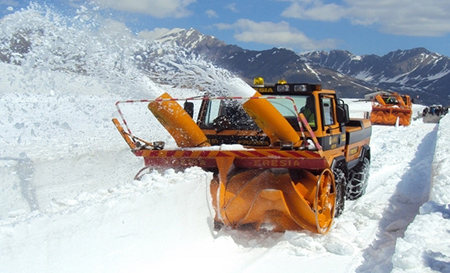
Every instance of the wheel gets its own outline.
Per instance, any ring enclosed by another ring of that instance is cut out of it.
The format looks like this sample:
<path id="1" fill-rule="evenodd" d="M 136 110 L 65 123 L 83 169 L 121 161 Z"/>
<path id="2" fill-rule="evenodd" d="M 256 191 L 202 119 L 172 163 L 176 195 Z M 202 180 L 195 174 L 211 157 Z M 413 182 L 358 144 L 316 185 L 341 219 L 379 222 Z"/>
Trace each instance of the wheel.
<path id="1" fill-rule="evenodd" d="M 345 191 L 346 179 L 344 171 L 340 168 L 339 169 L 338 167 L 333 169 L 334 179 L 335 177 L 336 196 L 335 217 L 339 217 L 342 213 L 344 209 L 345 205 Z"/>
<path id="2" fill-rule="evenodd" d="M 358 163 L 355 167 L 349 171 L 349 180 L 346 189 L 346 198 L 349 200 L 355 200 L 362 196 L 365 192 L 367 187 L 369 178 L 370 163 L 369 158 L 365 157 L 360 163 Z"/>

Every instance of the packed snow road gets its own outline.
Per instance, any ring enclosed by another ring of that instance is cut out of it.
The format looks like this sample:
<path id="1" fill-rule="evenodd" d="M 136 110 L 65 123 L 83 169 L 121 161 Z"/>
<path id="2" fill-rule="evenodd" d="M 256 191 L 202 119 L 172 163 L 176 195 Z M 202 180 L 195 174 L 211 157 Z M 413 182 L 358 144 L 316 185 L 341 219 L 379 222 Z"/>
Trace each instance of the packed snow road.
<path id="1" fill-rule="evenodd" d="M 338 225 L 343 220 L 349 224 L 362 223 L 357 229 L 359 233 L 356 237 L 365 238 L 364 234 L 371 234 L 364 243 L 361 262 L 356 271 L 361 272 L 388 272 L 392 271 L 391 256 L 394 254 L 396 239 L 403 236 L 405 230 L 418 213 L 421 205 L 428 200 L 431 178 L 432 163 L 435 149 L 437 130 L 436 124 L 422 124 L 414 123 L 409 127 L 374 126 L 372 147 L 372 159 L 369 185 L 365 196 L 347 206 L 345 215 L 336 221 Z"/>

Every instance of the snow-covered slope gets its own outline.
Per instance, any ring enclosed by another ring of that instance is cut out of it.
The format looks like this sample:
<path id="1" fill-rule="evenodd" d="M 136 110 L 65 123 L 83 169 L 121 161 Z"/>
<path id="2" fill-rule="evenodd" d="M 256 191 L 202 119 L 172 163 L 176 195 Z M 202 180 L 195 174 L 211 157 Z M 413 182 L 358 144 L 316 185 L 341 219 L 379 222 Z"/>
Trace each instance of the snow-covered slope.
<path id="1" fill-rule="evenodd" d="M 449 198 L 449 117 L 444 118 L 439 126 L 416 120 L 408 127 L 374 126 L 371 146 L 372 150 L 371 176 L 366 195 L 358 200 L 347 202 L 345 211 L 327 235 L 319 235 L 306 232 L 262 233 L 224 229 L 217 233 L 212 230 L 212 211 L 209 193 L 210 174 L 196 167 L 178 173 L 171 169 L 151 172 L 138 181 L 132 179 L 144 163 L 130 153 L 111 121 L 116 115 L 115 101 L 133 98 L 153 98 L 166 91 L 176 97 L 200 94 L 198 89 L 184 89 L 150 80 L 158 76 L 159 69 L 149 78 L 124 61 L 122 69 L 114 70 L 114 61 L 107 61 L 97 52 L 100 59 L 86 65 L 92 73 L 57 69 L 43 62 L 32 61 L 41 59 L 40 50 L 21 56 L 22 66 L 1 63 L 0 71 L 0 148 L 0 272 L 167 272 L 189 270 L 200 272 L 377 272 L 450 272 L 450 249 L 444 239 L 448 236 Z M 229 73 L 199 60 L 194 64 L 180 55 L 168 55 L 158 65 L 169 73 L 212 90 L 218 87 L 230 94 L 246 93 L 249 87 Z M 147 138 L 173 143 L 170 137 L 149 114 L 144 104 L 127 110 L 131 127 L 140 129 Z M 370 103 L 348 100 L 353 117 L 370 109 Z M 16 14 L 19 18 L 2 29 L 7 30 L 29 17 Z M 92 40 L 105 38 L 94 30 L 88 30 Z M 416 105 L 414 113 L 423 108 Z M 127 60 L 124 50 L 120 55 Z M 62 44 L 63 49 L 73 52 Z"/>

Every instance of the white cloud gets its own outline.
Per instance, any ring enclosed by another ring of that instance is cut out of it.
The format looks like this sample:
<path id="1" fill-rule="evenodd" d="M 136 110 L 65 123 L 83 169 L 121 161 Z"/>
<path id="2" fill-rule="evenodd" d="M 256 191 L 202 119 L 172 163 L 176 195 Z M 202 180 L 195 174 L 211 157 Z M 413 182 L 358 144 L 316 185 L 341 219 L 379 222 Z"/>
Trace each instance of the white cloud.
<path id="1" fill-rule="evenodd" d="M 302 1 L 298 2 L 293 2 L 290 7 L 286 9 L 282 12 L 282 16 L 290 18 L 295 18 L 307 20 L 335 21 L 339 20 L 347 14 L 347 9 L 338 5 L 333 3 L 329 4 L 324 4 L 319 1 L 308 1 L 305 3 Z"/>
<path id="2" fill-rule="evenodd" d="M 436 0 L 419 1 L 403 0 L 379 0 L 375 1 L 371 0 L 344 0 L 342 4 L 334 3 L 325 3 L 319 0 L 286 0 L 292 4 L 283 11 L 282 15 L 286 17 L 309 20 L 328 21 L 336 21 L 342 19 L 346 19 L 357 25 L 374 25 L 378 27 L 381 32 L 397 35 L 416 36 L 442 36 L 450 33 L 450 1 Z"/>
<path id="3" fill-rule="evenodd" d="M 151 31 L 147 30 L 142 31 L 138 33 L 138 37 L 145 39 L 152 40 L 158 39 L 170 31 L 170 29 L 164 28 L 156 28 L 152 30 Z"/>
<path id="4" fill-rule="evenodd" d="M 102 32 L 107 33 L 112 36 L 123 37 L 132 37 L 132 32 L 127 27 L 124 23 L 115 20 L 109 19 L 104 19 L 103 21 L 102 28 L 99 29 L 99 32 Z"/>
<path id="5" fill-rule="evenodd" d="M 185 17 L 191 14 L 191 13 L 187 8 L 189 5 L 195 2 L 195 0 L 117 0 L 113 1 L 109 0 L 97 0 L 96 2 L 100 7 L 109 8 L 115 9 L 121 11 L 133 12 L 151 15 L 151 16 L 159 18 L 170 17 L 177 17 L 175 18 Z"/>
<path id="6" fill-rule="evenodd" d="M 215 18 L 219 17 L 217 13 L 213 10 L 208 10 L 205 12 L 209 19 L 210 18 Z"/>
<path id="7" fill-rule="evenodd" d="M 237 40 L 245 42 L 253 42 L 286 47 L 304 50 L 311 50 L 327 48 L 335 48 L 337 41 L 330 39 L 318 41 L 308 38 L 304 33 L 294 28 L 290 27 L 289 23 L 285 22 L 276 23 L 268 22 L 256 22 L 246 19 L 240 19 L 233 24 L 218 24 L 215 26 L 219 29 L 232 29 L 237 32 L 234 36 Z"/>
<path id="8" fill-rule="evenodd" d="M 232 4 L 228 4 L 225 8 L 231 11 L 236 13 L 239 12 L 237 8 L 236 7 L 236 3 L 230 3 Z"/>

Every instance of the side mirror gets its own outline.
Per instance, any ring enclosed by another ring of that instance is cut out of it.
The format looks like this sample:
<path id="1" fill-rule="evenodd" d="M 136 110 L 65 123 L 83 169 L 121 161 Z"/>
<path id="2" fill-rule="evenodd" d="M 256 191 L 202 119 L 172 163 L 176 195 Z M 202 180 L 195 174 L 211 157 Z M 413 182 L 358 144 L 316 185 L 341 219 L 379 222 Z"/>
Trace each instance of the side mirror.
<path id="1" fill-rule="evenodd" d="M 348 105 L 343 102 L 343 100 L 339 99 L 337 104 L 336 113 L 339 124 L 347 124 L 349 121 L 350 120 L 349 115 L 349 110 Z"/>
<path id="2" fill-rule="evenodd" d="M 184 110 L 189 114 L 191 118 L 193 118 L 194 110 L 194 103 L 192 102 L 185 101 L 184 106 Z"/>

